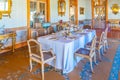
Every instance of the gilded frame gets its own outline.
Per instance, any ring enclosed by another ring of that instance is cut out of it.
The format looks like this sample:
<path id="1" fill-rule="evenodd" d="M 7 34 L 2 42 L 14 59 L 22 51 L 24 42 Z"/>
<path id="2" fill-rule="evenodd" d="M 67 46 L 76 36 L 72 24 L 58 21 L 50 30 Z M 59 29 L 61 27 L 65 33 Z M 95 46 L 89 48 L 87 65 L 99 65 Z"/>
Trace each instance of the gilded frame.
<path id="1" fill-rule="evenodd" d="M 82 7 L 80 7 L 80 14 L 83 15 L 84 15 L 84 8 Z"/>
<path id="2" fill-rule="evenodd" d="M 58 0 L 58 15 L 62 16 L 65 15 L 66 9 L 66 4 L 65 0 Z"/>
<path id="3" fill-rule="evenodd" d="M 11 10 L 12 4 L 12 0 L 7 0 L 8 2 L 8 10 L 0 10 L 0 18 L 1 20 L 2 16 L 9 16 L 10 17 Z"/>

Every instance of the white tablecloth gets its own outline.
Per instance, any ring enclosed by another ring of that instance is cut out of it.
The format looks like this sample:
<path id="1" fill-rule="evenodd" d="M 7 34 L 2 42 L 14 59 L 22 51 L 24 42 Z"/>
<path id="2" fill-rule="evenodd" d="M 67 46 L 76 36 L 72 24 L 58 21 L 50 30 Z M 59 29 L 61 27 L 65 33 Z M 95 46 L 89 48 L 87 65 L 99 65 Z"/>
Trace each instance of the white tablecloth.
<path id="1" fill-rule="evenodd" d="M 42 48 L 46 50 L 47 49 L 48 49 L 52 48 L 54 52 L 56 55 L 56 68 L 64 70 L 63 71 L 63 73 L 68 73 L 72 71 L 76 65 L 76 62 L 74 57 L 74 53 L 77 49 L 81 48 L 85 48 L 84 47 L 86 43 L 91 41 L 94 35 L 96 35 L 96 31 L 94 30 L 84 30 L 84 32 L 78 33 L 73 33 L 73 36 L 77 38 L 73 39 L 72 39 L 60 37 L 59 38 L 58 40 L 53 40 L 49 38 L 56 36 L 54 35 L 56 34 L 52 35 L 49 35 L 41 37 L 38 37 L 38 43 L 39 41 L 42 46 Z M 82 58 L 77 58 L 77 62 L 78 61 Z"/>

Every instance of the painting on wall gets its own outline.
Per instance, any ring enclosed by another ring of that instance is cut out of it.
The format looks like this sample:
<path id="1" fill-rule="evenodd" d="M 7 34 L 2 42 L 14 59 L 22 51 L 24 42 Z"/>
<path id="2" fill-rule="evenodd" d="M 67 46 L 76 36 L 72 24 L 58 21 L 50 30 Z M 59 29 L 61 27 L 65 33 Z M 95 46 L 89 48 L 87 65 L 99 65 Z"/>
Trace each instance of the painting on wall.
<path id="1" fill-rule="evenodd" d="M 84 8 L 82 7 L 80 7 L 80 15 L 84 15 Z"/>

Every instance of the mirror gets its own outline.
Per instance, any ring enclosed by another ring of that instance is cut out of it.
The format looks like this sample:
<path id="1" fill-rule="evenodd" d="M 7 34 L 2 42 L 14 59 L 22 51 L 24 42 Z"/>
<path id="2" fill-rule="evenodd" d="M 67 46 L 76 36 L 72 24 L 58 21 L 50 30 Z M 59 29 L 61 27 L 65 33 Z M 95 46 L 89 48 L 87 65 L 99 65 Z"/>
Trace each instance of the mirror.
<path id="1" fill-rule="evenodd" d="M 39 10 L 40 16 L 40 22 L 43 23 L 45 22 L 45 14 L 46 16 L 45 12 L 46 6 L 45 8 L 45 3 L 44 2 L 40 2 L 39 4 L 39 8 L 40 12 Z"/>
<path id="2" fill-rule="evenodd" d="M 45 2 L 37 1 L 33 1 L 31 0 L 30 3 L 30 24 L 31 28 L 33 28 L 40 27 L 42 23 L 44 23 L 46 20 L 46 3 Z"/>
<path id="3" fill-rule="evenodd" d="M 58 0 L 58 15 L 62 16 L 65 15 L 66 9 L 66 4 L 65 0 Z"/>
<path id="4" fill-rule="evenodd" d="M 10 18 L 11 8 L 12 4 L 12 0 L 0 0 L 0 19 L 2 19 L 2 16 L 9 16 Z"/>
<path id="5" fill-rule="evenodd" d="M 37 3 L 36 1 L 31 1 L 30 4 L 30 27 L 33 27 L 34 25 L 35 20 L 34 22 L 35 18 L 34 20 L 35 16 L 34 18 L 35 14 L 35 13 L 37 10 L 37 5 L 36 7 Z"/>
<path id="6" fill-rule="evenodd" d="M 75 6 L 70 6 L 70 19 L 71 23 L 75 23 Z"/>

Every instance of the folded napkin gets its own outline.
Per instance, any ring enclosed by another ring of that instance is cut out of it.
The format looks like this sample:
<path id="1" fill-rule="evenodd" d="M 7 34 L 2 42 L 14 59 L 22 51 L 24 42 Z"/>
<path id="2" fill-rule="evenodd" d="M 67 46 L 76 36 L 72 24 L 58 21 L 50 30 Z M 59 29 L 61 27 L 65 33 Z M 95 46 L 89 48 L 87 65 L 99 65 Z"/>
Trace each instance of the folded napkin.
<path id="1" fill-rule="evenodd" d="M 52 37 L 48 35 L 44 35 L 46 36 L 41 36 L 41 38 L 43 38 L 48 39 Z"/>
<path id="2" fill-rule="evenodd" d="M 71 36 L 67 38 L 73 39 L 76 39 L 78 37 L 74 36 Z"/>
<path id="3" fill-rule="evenodd" d="M 89 33 L 80 33 L 80 35 L 87 35 Z"/>
<path id="4" fill-rule="evenodd" d="M 53 37 L 49 38 L 49 40 L 58 40 L 58 38 L 56 37 Z"/>

